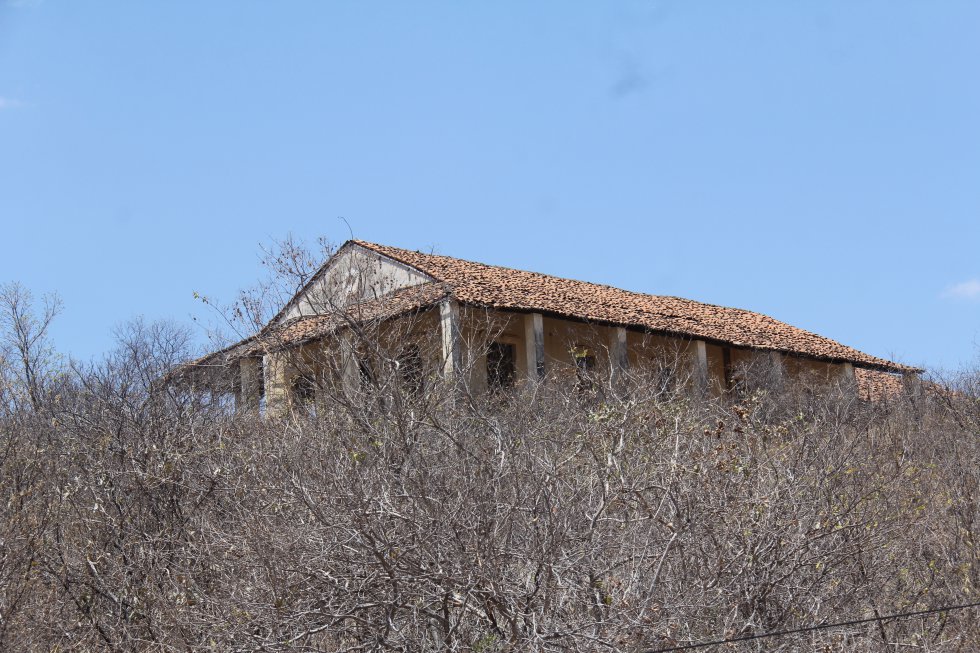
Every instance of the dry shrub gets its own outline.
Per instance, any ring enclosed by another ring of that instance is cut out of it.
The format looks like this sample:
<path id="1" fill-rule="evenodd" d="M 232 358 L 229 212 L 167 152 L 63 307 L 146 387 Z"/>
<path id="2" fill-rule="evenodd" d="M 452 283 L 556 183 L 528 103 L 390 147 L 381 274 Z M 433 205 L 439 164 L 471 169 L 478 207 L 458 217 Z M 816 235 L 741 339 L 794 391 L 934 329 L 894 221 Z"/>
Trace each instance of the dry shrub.
<path id="1" fill-rule="evenodd" d="M 57 369 L 24 394 L 18 374 L 2 375 L 0 413 L 0 651 L 121 651 L 653 651 L 680 645 L 975 601 L 978 588 L 979 403 L 966 375 L 958 389 L 871 405 L 855 400 L 853 388 L 772 383 L 767 375 L 744 375 L 741 387 L 722 399 L 708 399 L 685 383 L 664 383 L 663 369 L 635 370 L 622 385 L 566 383 L 550 379 L 486 397 L 438 381 L 406 384 L 384 368 L 352 396 L 350 389 L 324 385 L 315 409 L 276 420 L 232 413 L 224 401 L 157 383 L 161 372 L 186 355 L 187 335 L 176 329 L 139 323 L 121 334 L 121 348 L 98 366 Z M 835 628 L 732 645 L 740 651 L 968 651 L 980 649 L 976 609 Z"/>

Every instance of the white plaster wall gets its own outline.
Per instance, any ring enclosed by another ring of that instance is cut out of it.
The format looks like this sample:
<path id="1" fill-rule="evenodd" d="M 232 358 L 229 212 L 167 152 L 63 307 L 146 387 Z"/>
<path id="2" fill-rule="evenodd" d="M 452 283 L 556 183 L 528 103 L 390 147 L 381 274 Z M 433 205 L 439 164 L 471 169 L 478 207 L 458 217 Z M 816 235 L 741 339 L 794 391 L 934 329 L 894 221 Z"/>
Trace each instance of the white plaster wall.
<path id="1" fill-rule="evenodd" d="M 377 298 L 396 289 L 428 282 L 432 279 L 413 269 L 398 262 L 356 245 L 350 245 L 332 258 L 322 276 L 304 292 L 281 319 L 286 320 L 303 315 L 314 315 L 362 301 Z"/>

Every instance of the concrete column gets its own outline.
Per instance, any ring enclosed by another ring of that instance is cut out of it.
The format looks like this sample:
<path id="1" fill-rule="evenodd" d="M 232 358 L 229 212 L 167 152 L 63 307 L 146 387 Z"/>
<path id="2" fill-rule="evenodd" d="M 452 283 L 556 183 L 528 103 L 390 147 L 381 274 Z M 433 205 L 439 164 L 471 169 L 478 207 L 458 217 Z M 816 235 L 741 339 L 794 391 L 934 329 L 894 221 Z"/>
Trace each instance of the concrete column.
<path id="1" fill-rule="evenodd" d="M 778 387 L 782 387 L 785 380 L 785 367 L 782 353 L 775 351 L 769 351 L 769 357 L 772 373 L 772 380 Z"/>
<path id="2" fill-rule="evenodd" d="M 524 315 L 525 350 L 526 354 L 527 375 L 530 380 L 541 380 L 545 374 L 545 361 L 543 316 L 538 312 Z"/>
<path id="3" fill-rule="evenodd" d="M 236 405 L 238 412 L 257 412 L 260 404 L 261 388 L 263 381 L 260 377 L 262 359 L 257 357 L 239 359 L 239 371 L 240 375 L 238 401 Z"/>
<path id="4" fill-rule="evenodd" d="M 840 377 L 842 384 L 848 385 L 852 385 L 856 383 L 855 371 L 852 363 L 848 362 L 844 362 L 841 366 Z"/>
<path id="5" fill-rule="evenodd" d="M 487 362 L 485 349 L 481 348 L 468 347 L 466 353 L 467 354 L 466 363 L 469 370 L 469 376 L 468 387 L 471 393 L 476 397 L 487 393 L 488 387 Z"/>
<path id="6" fill-rule="evenodd" d="M 281 417 L 287 415 L 289 408 L 289 388 L 287 376 L 287 356 L 285 352 L 270 352 L 263 357 L 263 364 L 266 406 L 266 417 Z"/>
<path id="7" fill-rule="evenodd" d="M 361 373 L 355 349 L 352 342 L 350 333 L 342 334 L 338 339 L 340 360 L 339 361 L 340 383 L 343 393 L 349 397 L 353 397 L 360 390 L 361 380 Z"/>
<path id="8" fill-rule="evenodd" d="M 442 348 L 443 372 L 446 380 L 457 380 L 461 374 L 463 365 L 459 305 L 455 300 L 447 299 L 440 303 L 440 325 Z"/>
<path id="9" fill-rule="evenodd" d="M 706 342 L 702 340 L 696 340 L 692 342 L 693 368 L 693 373 L 696 386 L 703 391 L 708 390 L 709 380 L 709 372 Z"/>
<path id="10" fill-rule="evenodd" d="M 903 381 L 908 391 L 914 399 L 922 399 L 924 392 L 923 385 L 920 374 L 916 372 L 908 372 L 903 374 Z"/>
<path id="11" fill-rule="evenodd" d="M 627 332 L 625 328 L 619 327 L 615 327 L 610 330 L 608 344 L 611 379 L 612 383 L 616 384 L 622 381 L 629 366 L 629 362 L 627 344 Z"/>

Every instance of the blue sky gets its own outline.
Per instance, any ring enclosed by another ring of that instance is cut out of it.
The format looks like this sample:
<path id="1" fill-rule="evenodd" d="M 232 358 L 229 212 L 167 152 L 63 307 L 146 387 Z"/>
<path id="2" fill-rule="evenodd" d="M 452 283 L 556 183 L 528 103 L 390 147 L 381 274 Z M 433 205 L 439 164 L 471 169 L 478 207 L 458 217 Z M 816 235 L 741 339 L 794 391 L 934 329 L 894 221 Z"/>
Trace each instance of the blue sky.
<path id="1" fill-rule="evenodd" d="M 930 367 L 955 367 L 977 361 L 980 316 L 980 2 L 941 0 L 589 2 L 131 2 L 0 0 L 0 281 L 18 280 L 37 293 L 58 291 L 66 307 L 54 333 L 61 348 L 85 359 L 109 348 L 113 326 L 137 315 L 189 322 L 208 313 L 192 298 L 195 291 L 226 300 L 260 276 L 259 245 L 284 236 L 347 238 L 346 218 L 357 238 L 760 311 L 875 354 Z"/>

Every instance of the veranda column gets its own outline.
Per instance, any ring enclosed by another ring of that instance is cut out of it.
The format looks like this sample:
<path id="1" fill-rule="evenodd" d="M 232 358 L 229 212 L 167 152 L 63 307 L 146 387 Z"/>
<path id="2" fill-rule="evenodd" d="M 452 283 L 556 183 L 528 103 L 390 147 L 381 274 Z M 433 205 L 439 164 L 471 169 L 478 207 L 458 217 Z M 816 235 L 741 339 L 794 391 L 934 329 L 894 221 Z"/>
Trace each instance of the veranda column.
<path id="1" fill-rule="evenodd" d="M 525 347 L 527 376 L 529 380 L 541 380 L 545 374 L 545 361 L 543 316 L 539 313 L 531 313 L 524 316 Z"/>
<path id="2" fill-rule="evenodd" d="M 440 303 L 440 323 L 443 369 L 444 378 L 449 381 L 459 380 L 462 370 L 462 350 L 459 305 L 455 300 L 448 299 Z"/>
<path id="3" fill-rule="evenodd" d="M 779 389 L 783 386 L 785 379 L 785 367 L 782 353 L 775 351 L 769 351 L 769 358 L 771 370 L 771 380 Z"/>
<path id="4" fill-rule="evenodd" d="M 348 397 L 352 399 L 360 389 L 361 372 L 355 348 L 352 339 L 352 333 L 343 333 L 338 336 L 339 354 L 340 358 L 339 366 L 341 390 Z"/>
<path id="5" fill-rule="evenodd" d="M 709 373 L 706 342 L 702 340 L 696 340 L 692 343 L 693 369 L 694 379 L 696 388 L 703 392 L 707 392 L 709 385 Z"/>
<path id="6" fill-rule="evenodd" d="M 266 416 L 271 417 L 282 417 L 288 413 L 289 403 L 287 372 L 287 361 L 285 352 L 270 352 L 263 357 L 263 367 L 265 382 Z"/>
<path id="7" fill-rule="evenodd" d="M 625 328 L 619 327 L 610 329 L 608 346 L 610 365 L 611 381 L 614 386 L 619 383 L 624 379 L 629 366 L 628 350 L 627 345 L 627 332 Z"/>
<path id="8" fill-rule="evenodd" d="M 918 399 L 923 397 L 923 385 L 920 374 L 917 372 L 907 372 L 903 374 L 903 381 L 908 391 L 912 397 Z"/>
<path id="9" fill-rule="evenodd" d="M 261 376 L 261 358 L 253 357 L 239 359 L 240 381 L 239 400 L 236 405 L 237 412 L 257 412 L 259 408 L 262 382 Z"/>

